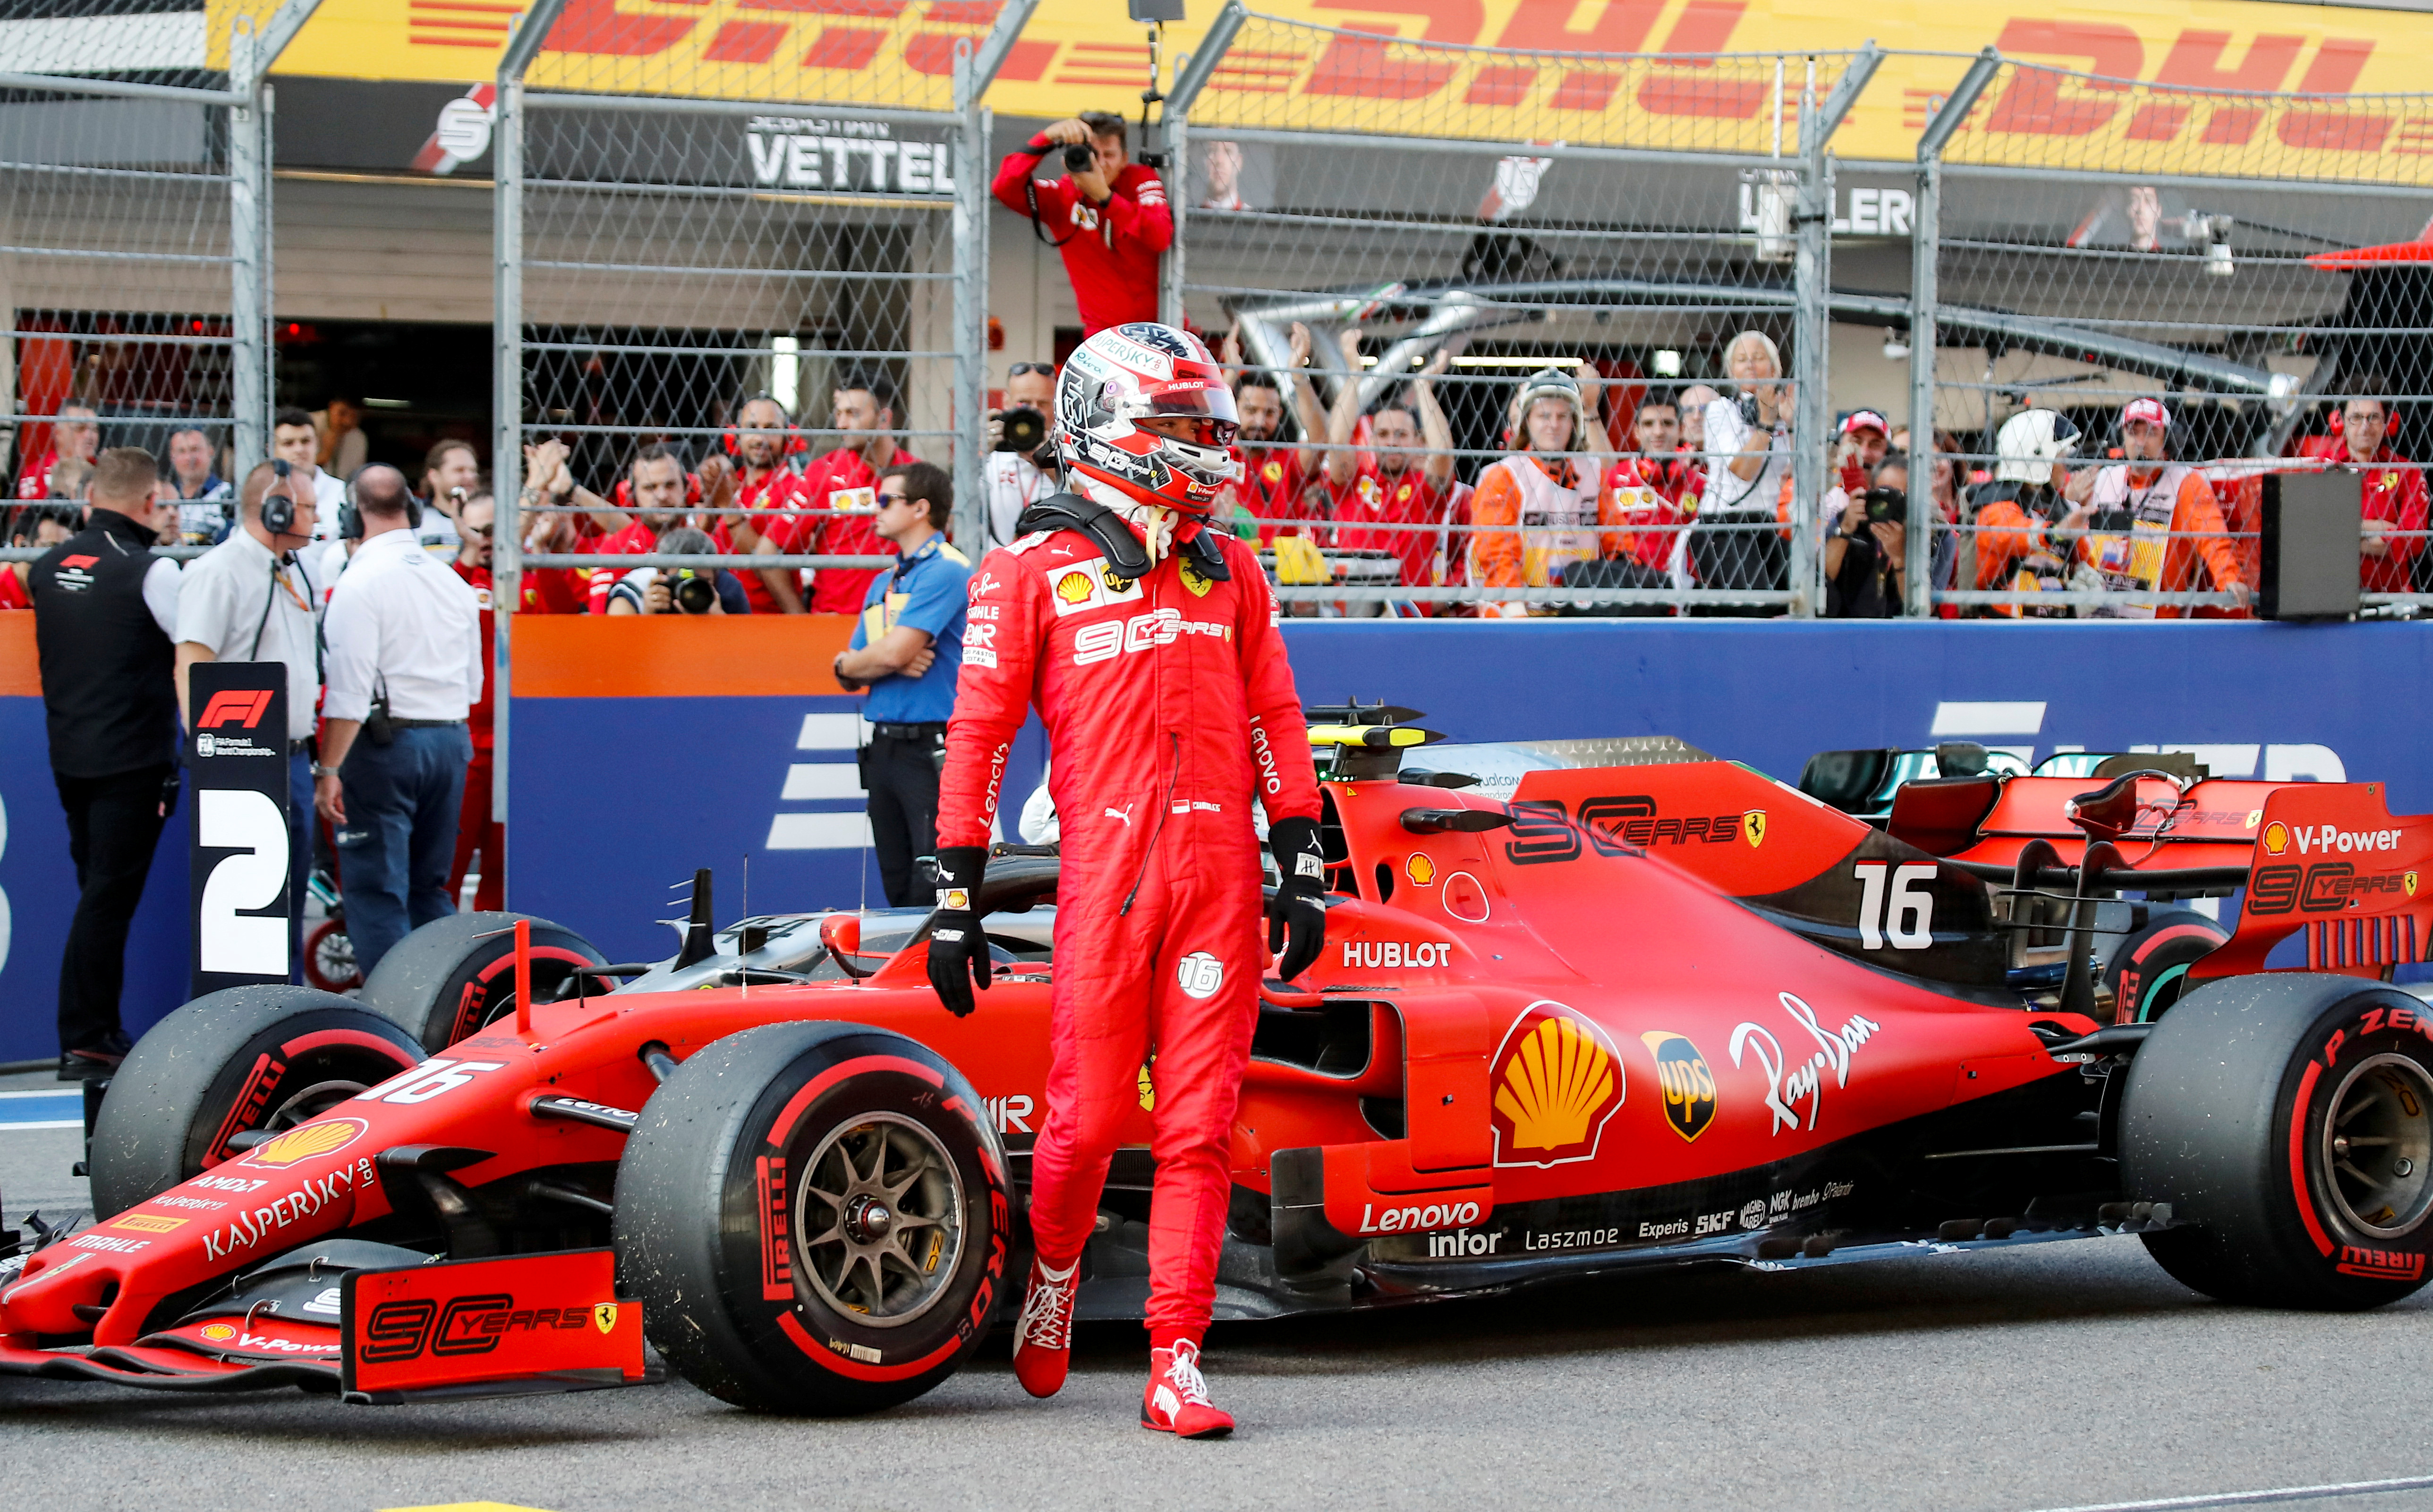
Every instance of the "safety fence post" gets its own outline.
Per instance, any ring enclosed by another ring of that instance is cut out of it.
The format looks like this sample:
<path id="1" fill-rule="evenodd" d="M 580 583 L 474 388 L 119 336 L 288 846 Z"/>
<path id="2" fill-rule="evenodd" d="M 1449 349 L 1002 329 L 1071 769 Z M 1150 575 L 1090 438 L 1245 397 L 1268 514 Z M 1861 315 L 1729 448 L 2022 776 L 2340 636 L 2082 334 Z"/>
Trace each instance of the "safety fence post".
<path id="1" fill-rule="evenodd" d="M 1829 149 L 1830 137 L 1881 63 L 1882 50 L 1871 40 L 1850 60 L 1821 105 L 1815 97 L 1814 61 L 1811 59 L 1799 113 L 1800 163 L 1795 225 L 1794 364 L 1795 401 L 1790 568 L 1793 618 L 1808 618 L 1823 613 L 1825 599 L 1816 522 L 1828 484 L 1829 454 L 1832 444 L 1832 407 L 1829 394 L 1830 256 L 1834 160 Z"/>
<path id="2" fill-rule="evenodd" d="M 524 75 L 564 7 L 565 0 L 537 0 L 517 24 L 497 70 L 492 139 L 494 184 L 493 434 L 493 755 L 491 813 L 506 855 L 484 858 L 484 867 L 497 866 L 502 901 L 508 897 L 512 846 L 502 841 L 509 831 L 512 760 L 513 624 L 521 598 L 523 525 L 519 506 L 522 484 L 523 338 L 522 318 Z"/>
<path id="3" fill-rule="evenodd" d="M 1194 50 L 1177 58 L 1174 80 L 1161 107 L 1162 148 L 1166 155 L 1167 197 L 1174 229 L 1173 240 L 1162 262 L 1160 316 L 1163 323 L 1180 328 L 1188 320 L 1185 297 L 1188 238 L 1185 233 L 1189 211 L 1189 111 L 1231 46 L 1249 13 L 1239 0 L 1228 0 Z"/>
<path id="4" fill-rule="evenodd" d="M 959 120 L 961 173 L 956 181 L 953 241 L 956 278 L 953 296 L 956 351 L 955 450 L 953 535 L 957 540 L 975 545 L 987 540 L 987 499 L 985 434 L 987 329 L 990 296 L 990 143 L 993 116 L 982 100 L 1040 0 L 1016 0 L 999 12 L 989 34 L 974 48 L 969 39 L 957 41 L 954 61 L 954 108 Z"/>
<path id="5" fill-rule="evenodd" d="M 1937 352 L 1937 261 L 1940 247 L 1941 155 L 1944 146 L 1967 117 L 2001 63 L 1996 49 L 1987 46 L 1948 95 L 1935 103 L 1916 147 L 1917 171 L 1913 212 L 1909 393 L 1911 450 L 1903 576 L 1905 615 L 1921 618 L 1933 614 L 1931 576 L 1934 533 L 1941 526 L 1933 484 L 1940 461 L 1936 450 L 1935 366 Z"/>

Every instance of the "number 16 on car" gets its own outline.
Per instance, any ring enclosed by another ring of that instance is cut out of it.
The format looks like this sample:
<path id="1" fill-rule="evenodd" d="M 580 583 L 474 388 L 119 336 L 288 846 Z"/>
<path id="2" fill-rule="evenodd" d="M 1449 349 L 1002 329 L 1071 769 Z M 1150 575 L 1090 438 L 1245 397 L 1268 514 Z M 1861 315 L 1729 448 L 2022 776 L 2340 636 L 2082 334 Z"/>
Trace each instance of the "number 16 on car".
<path id="1" fill-rule="evenodd" d="M 1927 888 L 1938 872 L 1933 863 L 1899 864 L 1871 862 L 1857 864 L 1853 870 L 1862 889 L 1858 921 L 1862 945 L 1866 950 L 1880 950 L 1889 944 L 1898 950 L 1928 949 L 1932 943 L 1931 923 L 1934 899 Z"/>

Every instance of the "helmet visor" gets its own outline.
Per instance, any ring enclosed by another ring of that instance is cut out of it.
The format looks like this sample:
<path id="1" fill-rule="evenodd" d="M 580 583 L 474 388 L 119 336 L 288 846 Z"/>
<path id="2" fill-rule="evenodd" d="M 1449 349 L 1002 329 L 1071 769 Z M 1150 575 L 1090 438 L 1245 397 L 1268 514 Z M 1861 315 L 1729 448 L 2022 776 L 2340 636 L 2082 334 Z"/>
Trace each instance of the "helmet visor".
<path id="1" fill-rule="evenodd" d="M 1131 416 L 1135 426 L 1186 444 L 1220 450 L 1233 444 L 1238 430 L 1238 416 L 1231 391 L 1216 381 L 1192 378 L 1151 387 L 1136 401 L 1140 412 Z"/>

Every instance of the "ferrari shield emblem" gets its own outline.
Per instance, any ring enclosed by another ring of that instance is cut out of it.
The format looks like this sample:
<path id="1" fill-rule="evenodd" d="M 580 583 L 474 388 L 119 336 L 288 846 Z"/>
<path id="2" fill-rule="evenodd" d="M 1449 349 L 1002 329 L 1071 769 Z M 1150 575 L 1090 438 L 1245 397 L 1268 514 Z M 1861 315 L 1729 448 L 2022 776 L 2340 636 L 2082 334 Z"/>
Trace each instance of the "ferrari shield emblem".
<path id="1" fill-rule="evenodd" d="M 1766 832 L 1767 816 L 1765 810 L 1754 809 L 1745 812 L 1743 817 L 1744 837 L 1752 848 L 1761 847 Z"/>
<path id="2" fill-rule="evenodd" d="M 604 1302 L 593 1305 L 592 1317 L 596 1328 L 604 1334 L 611 1334 L 615 1327 L 619 1312 L 619 1304 L 614 1302 Z"/>
<path id="3" fill-rule="evenodd" d="M 1155 1103 L 1155 1093 L 1150 1063 L 1144 1063 L 1138 1070 L 1136 1087 L 1140 1107 L 1145 1111 L 1153 1111 Z"/>
<path id="4" fill-rule="evenodd" d="M 2418 872 L 2410 871 L 2403 875 L 2403 886 L 2405 893 L 2412 898 L 2418 891 Z"/>
<path id="5" fill-rule="evenodd" d="M 1192 562 L 1184 561 L 1180 565 L 1180 576 L 1184 586 L 1195 596 L 1203 597 L 1207 594 L 1212 585 L 1212 580 L 1200 572 Z"/>

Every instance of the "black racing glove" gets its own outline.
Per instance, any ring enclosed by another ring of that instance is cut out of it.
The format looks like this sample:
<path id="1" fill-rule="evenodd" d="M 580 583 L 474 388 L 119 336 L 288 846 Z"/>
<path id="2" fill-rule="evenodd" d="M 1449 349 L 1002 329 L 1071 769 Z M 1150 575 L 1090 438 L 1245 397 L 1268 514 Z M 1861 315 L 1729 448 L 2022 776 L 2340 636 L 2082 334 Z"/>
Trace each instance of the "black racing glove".
<path id="1" fill-rule="evenodd" d="M 1317 962 L 1325 942 L 1324 867 L 1318 824 L 1309 819 L 1292 818 L 1272 822 L 1269 832 L 1270 850 L 1280 872 L 1281 883 L 1266 907 L 1269 926 L 1268 950 L 1283 955 L 1277 969 L 1280 979 L 1292 981 Z"/>
<path id="2" fill-rule="evenodd" d="M 993 966 L 979 915 L 975 907 L 986 862 L 986 849 L 978 846 L 944 846 L 936 852 L 937 890 L 927 960 L 928 977 L 944 1007 L 958 1017 L 969 1016 L 977 1008 L 972 988 L 987 989 L 992 981 Z"/>

